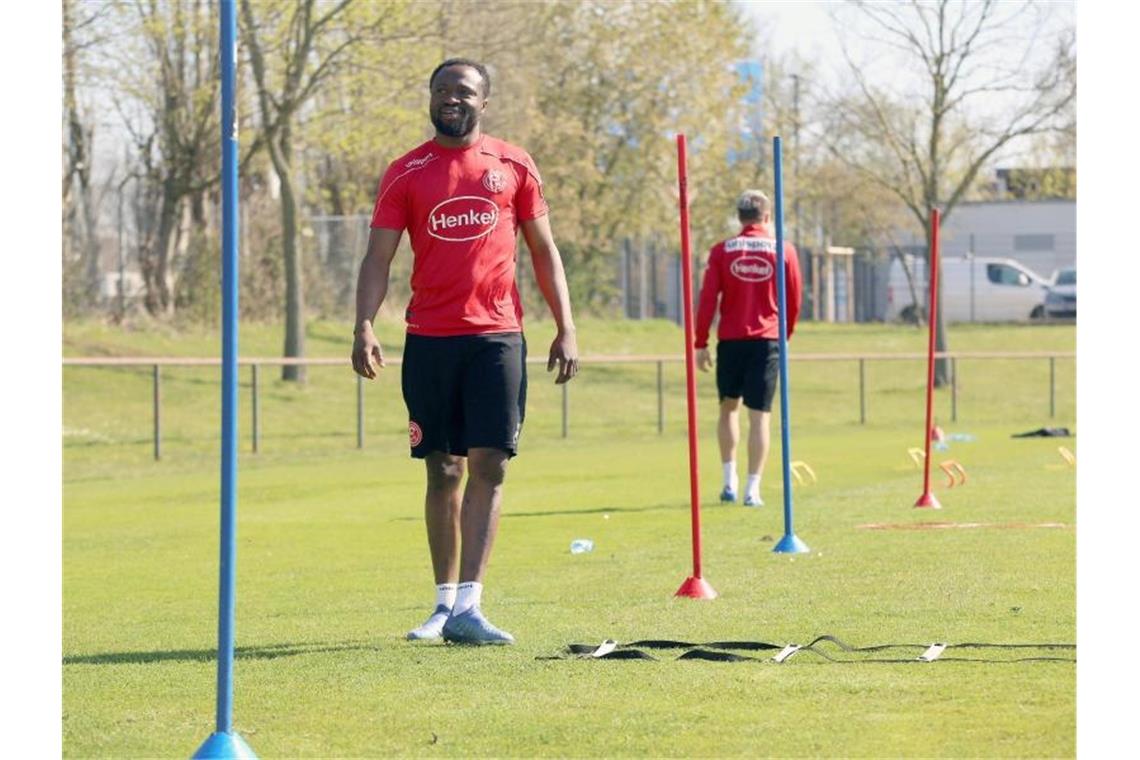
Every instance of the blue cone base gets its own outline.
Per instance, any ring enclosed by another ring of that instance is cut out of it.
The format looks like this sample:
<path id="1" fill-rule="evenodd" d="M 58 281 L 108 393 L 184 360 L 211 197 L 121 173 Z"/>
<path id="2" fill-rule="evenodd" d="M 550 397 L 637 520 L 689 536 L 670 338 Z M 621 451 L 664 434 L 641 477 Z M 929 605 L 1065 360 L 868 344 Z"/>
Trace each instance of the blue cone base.
<path id="1" fill-rule="evenodd" d="M 256 760 L 257 756 L 244 740 L 237 733 L 227 733 L 215 732 L 207 739 L 192 756 L 193 760 L 212 758 L 226 759 L 231 758 L 238 758 Z"/>
<path id="2" fill-rule="evenodd" d="M 811 550 L 803 541 L 794 534 L 785 534 L 781 540 L 775 546 L 772 551 L 776 553 L 809 553 Z"/>

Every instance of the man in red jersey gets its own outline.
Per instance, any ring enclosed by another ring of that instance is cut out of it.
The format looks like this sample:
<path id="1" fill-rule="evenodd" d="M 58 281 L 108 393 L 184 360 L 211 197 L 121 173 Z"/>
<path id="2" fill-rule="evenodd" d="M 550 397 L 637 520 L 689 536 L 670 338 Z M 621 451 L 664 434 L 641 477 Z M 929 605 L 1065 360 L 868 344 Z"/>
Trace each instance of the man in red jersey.
<path id="1" fill-rule="evenodd" d="M 359 274 L 352 360 L 355 372 L 371 380 L 385 362 L 372 322 L 387 292 L 390 266 L 403 231 L 408 231 L 414 256 L 401 386 L 408 410 L 411 456 L 426 460 L 425 520 L 437 591 L 435 611 L 407 637 L 416 640 L 443 638 L 456 643 L 511 644 L 515 639 L 486 620 L 480 609 L 483 577 L 497 531 L 508 459 L 515 455 L 525 412 L 526 380 L 521 300 L 515 282 L 516 237 L 520 228 L 531 254 L 536 280 L 557 325 L 557 334 L 550 348 L 547 370 L 559 367 L 555 383 L 566 383 L 578 373 L 578 349 L 563 265 L 551 233 L 541 181 L 532 158 L 522 149 L 482 133 L 480 125 L 492 84 L 484 66 L 467 59 L 447 59 L 429 76 L 430 116 L 436 136 L 390 164 L 379 186 L 368 246 Z"/>
<path id="2" fill-rule="evenodd" d="M 742 229 L 736 236 L 716 244 L 711 248 L 699 299 L 695 337 L 697 367 L 706 372 L 714 365 L 708 350 L 709 330 L 719 302 L 719 323 L 717 333 L 717 383 L 720 402 L 718 436 L 723 472 L 722 502 L 735 502 L 738 488 L 735 455 L 740 432 L 739 413 L 741 398 L 749 411 L 748 478 L 743 504 L 747 506 L 763 506 L 758 489 L 770 446 L 770 411 L 778 379 L 779 351 L 776 237 L 770 225 L 770 200 L 759 190 L 746 190 L 737 201 L 737 210 Z M 789 340 L 794 330 L 802 298 L 801 278 L 796 249 L 785 241 L 786 327 Z"/>

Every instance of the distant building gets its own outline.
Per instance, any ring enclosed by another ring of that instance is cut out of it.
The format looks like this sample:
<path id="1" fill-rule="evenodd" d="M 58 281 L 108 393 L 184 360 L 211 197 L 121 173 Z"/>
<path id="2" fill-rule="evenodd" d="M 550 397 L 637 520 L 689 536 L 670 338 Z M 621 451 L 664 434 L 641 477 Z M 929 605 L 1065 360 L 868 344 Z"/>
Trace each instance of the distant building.
<path id="1" fill-rule="evenodd" d="M 1006 200 L 1002 201 L 966 202 L 957 204 L 943 223 L 941 238 L 941 253 L 943 257 L 962 257 L 969 253 L 979 256 L 1012 258 L 1047 279 L 1055 269 L 1076 265 L 1076 202 L 1072 200 L 1044 200 L 1028 201 Z M 922 252 L 926 244 L 920 235 L 910 232 L 906 236 L 897 238 L 899 244 L 907 248 L 909 252 Z"/>

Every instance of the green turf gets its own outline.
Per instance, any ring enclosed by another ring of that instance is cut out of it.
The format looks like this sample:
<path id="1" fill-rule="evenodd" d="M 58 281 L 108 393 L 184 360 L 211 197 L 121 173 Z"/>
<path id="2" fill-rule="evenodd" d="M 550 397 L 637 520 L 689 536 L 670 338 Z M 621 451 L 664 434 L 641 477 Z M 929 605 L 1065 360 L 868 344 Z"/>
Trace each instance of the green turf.
<path id="1" fill-rule="evenodd" d="M 957 420 L 943 426 L 978 436 L 935 458 L 956 457 L 970 473 L 967 485 L 947 491 L 935 470 L 941 513 L 912 510 L 922 482 L 905 449 L 921 443 L 922 362 L 868 365 L 868 424 L 859 425 L 856 366 L 792 364 L 793 456 L 811 463 L 821 482 L 794 489 L 797 531 L 813 552 L 792 558 L 769 551 L 782 532 L 778 446 L 768 466 L 760 511 L 714 504 L 719 478 L 708 377 L 702 376 L 702 481 L 706 577 L 722 595 L 709 603 L 671 597 L 691 568 L 681 367 L 667 367 L 665 433 L 656 429 L 656 369 L 587 366 L 571 388 L 571 435 L 561 439 L 560 395 L 534 370 L 522 455 L 511 464 L 504 516 L 484 598 L 491 619 L 519 637 L 517 647 L 489 651 L 405 643 L 400 637 L 426 614 L 432 591 L 421 517 L 422 469 L 407 457 L 397 378 L 368 387 L 366 449 L 355 450 L 355 382 L 339 369 L 313 370 L 305 389 L 264 381 L 262 453 L 241 453 L 235 726 L 261 756 L 547 756 L 680 755 L 1061 757 L 1075 755 L 1075 666 L 1068 663 L 828 664 L 806 652 L 784 664 L 683 662 L 589 662 L 540 660 L 568 643 L 660 637 L 699 641 L 739 639 L 803 643 L 826 632 L 858 645 L 893 642 L 1075 642 L 1075 480 L 1053 440 L 1013 440 L 1009 434 L 1046 425 L 1075 425 L 1072 360 L 1058 361 L 1056 417 L 1048 417 L 1048 363 L 974 362 L 962 365 Z M 213 730 L 217 575 L 217 370 L 171 370 L 164 382 L 164 460 L 151 462 L 149 371 L 67 368 L 64 373 L 64 750 L 66 756 L 187 756 Z M 79 324 L 65 332 L 66 354 L 211 354 L 212 336 L 130 334 Z M 892 325 L 858 328 L 805 325 L 793 348 L 800 351 L 921 351 L 921 333 Z M 584 353 L 675 351 L 678 332 L 672 324 L 582 323 Z M 1073 328 L 970 327 L 951 334 L 956 350 L 1073 350 Z M 993 526 L 951 530 L 867 530 L 867 523 L 912 524 L 937 520 Z M 343 355 L 343 326 L 318 324 L 310 348 Z M 250 328 L 242 353 L 274 354 L 275 331 Z M 571 556 L 567 546 L 577 536 L 595 540 L 595 552 Z M 533 325 L 531 350 L 549 338 L 548 325 Z M 948 414 L 949 394 L 939 391 L 940 417 Z M 1063 522 L 1066 528 L 997 527 Z"/>

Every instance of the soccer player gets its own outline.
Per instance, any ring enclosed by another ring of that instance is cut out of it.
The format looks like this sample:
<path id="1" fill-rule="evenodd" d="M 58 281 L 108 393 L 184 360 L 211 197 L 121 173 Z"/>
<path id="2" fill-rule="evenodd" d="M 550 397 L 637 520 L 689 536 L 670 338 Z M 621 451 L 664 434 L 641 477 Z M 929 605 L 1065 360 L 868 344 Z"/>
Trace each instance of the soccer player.
<path id="1" fill-rule="evenodd" d="M 698 367 L 706 372 L 714 365 L 707 346 L 713 316 L 719 311 L 716 371 L 719 400 L 718 439 L 723 469 L 722 502 L 735 503 L 739 484 L 735 458 L 740 433 L 739 412 L 742 397 L 749 416 L 748 475 L 743 504 L 752 507 L 763 506 L 759 488 L 770 445 L 770 412 L 778 377 L 779 352 L 776 242 L 771 222 L 769 198 L 759 190 L 746 190 L 737 201 L 737 215 L 743 229 L 734 237 L 718 243 L 711 248 L 699 298 L 694 345 Z M 795 247 L 785 241 L 785 266 L 787 338 L 791 339 L 801 305 L 801 277 Z"/>
<path id="2" fill-rule="evenodd" d="M 358 277 L 352 362 L 355 372 L 371 380 L 385 361 L 372 322 L 388 290 L 390 265 L 404 229 L 408 230 L 413 256 L 411 298 L 405 313 L 407 330 L 402 369 L 402 392 L 408 410 L 411 456 L 426 461 L 425 521 L 437 591 L 435 608 L 424 623 L 407 634 L 413 640 L 435 639 L 474 644 L 511 644 L 514 637 L 491 624 L 479 609 L 484 575 L 497 531 L 508 461 L 516 454 L 525 412 L 526 373 L 521 301 L 515 280 L 516 238 L 520 228 L 530 252 L 536 280 L 556 324 L 557 334 L 550 348 L 547 370 L 558 368 L 555 383 L 566 383 L 578 373 L 578 348 L 563 265 L 550 228 L 541 180 L 532 158 L 523 149 L 484 134 L 480 125 L 492 87 L 486 67 L 472 60 L 454 58 L 443 61 L 429 76 L 430 116 L 436 136 L 391 163 L 382 178 L 375 203 L 368 246 Z"/>

